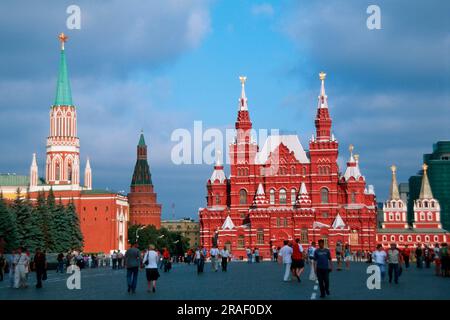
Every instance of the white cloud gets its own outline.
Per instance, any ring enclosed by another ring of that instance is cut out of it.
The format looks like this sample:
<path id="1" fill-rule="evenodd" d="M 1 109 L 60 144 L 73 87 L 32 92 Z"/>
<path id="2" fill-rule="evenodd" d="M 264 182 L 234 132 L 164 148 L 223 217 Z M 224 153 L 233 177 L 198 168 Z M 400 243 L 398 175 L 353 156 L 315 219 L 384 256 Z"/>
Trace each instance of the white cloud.
<path id="1" fill-rule="evenodd" d="M 274 12 L 274 10 L 271 4 L 265 3 L 261 3 L 263 4 L 253 5 L 251 9 L 251 13 L 256 16 L 273 16 Z"/>

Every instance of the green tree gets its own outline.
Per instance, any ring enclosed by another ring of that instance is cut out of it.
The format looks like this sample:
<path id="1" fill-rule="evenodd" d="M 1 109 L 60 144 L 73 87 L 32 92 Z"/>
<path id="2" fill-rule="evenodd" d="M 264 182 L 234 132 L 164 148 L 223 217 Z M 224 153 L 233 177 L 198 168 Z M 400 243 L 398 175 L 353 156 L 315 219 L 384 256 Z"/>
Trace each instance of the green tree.
<path id="1" fill-rule="evenodd" d="M 35 210 L 38 216 L 38 224 L 41 229 L 43 238 L 43 248 L 48 252 L 52 251 L 54 246 L 53 239 L 53 234 L 52 234 L 54 230 L 53 221 L 50 210 L 48 206 L 46 201 L 44 192 L 39 192 L 37 200 L 37 204 Z"/>
<path id="2" fill-rule="evenodd" d="M 54 226 L 52 237 L 54 242 L 54 246 L 53 248 L 54 252 L 65 252 L 71 249 L 71 234 L 72 234 L 66 209 L 62 203 L 61 198 L 55 206 L 53 212 L 52 210 L 52 215 Z"/>
<path id="3" fill-rule="evenodd" d="M 68 220 L 68 224 L 70 231 L 70 249 L 81 250 L 83 247 L 83 236 L 81 231 L 79 218 L 76 209 L 75 205 L 72 198 L 66 209 L 66 212 Z"/>
<path id="4" fill-rule="evenodd" d="M 165 228 L 158 229 L 157 230 L 155 226 L 151 225 L 144 227 L 141 225 L 131 225 L 128 230 L 128 238 L 130 243 L 134 243 L 136 240 L 136 232 L 138 229 L 138 246 L 141 251 L 147 249 L 149 244 L 154 244 L 158 250 L 162 250 L 164 248 L 168 248 L 171 254 L 183 255 L 188 248 L 189 239 L 183 236 L 178 232 L 172 232 Z"/>
<path id="5" fill-rule="evenodd" d="M 12 207 L 15 218 L 17 229 L 17 241 L 18 245 L 26 248 L 31 251 L 33 251 L 37 248 L 42 246 L 43 242 L 43 236 L 38 221 L 38 216 L 32 206 L 29 199 L 21 197 L 19 188 L 17 192 L 16 198 L 13 203 Z"/>
<path id="6" fill-rule="evenodd" d="M 5 241 L 5 245 L 4 249 L 9 252 L 17 247 L 17 230 L 15 221 L 14 216 L 9 207 L 6 203 L 5 199 L 3 197 L 3 193 L 0 193 L 0 237 Z"/>

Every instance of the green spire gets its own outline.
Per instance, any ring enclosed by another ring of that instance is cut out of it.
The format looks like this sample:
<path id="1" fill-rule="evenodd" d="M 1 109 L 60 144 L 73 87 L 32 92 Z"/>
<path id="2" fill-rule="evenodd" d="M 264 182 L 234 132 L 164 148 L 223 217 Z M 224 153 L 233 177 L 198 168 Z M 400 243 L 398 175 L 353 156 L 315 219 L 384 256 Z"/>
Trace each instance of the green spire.
<path id="1" fill-rule="evenodd" d="M 67 66 L 65 53 L 64 46 L 65 41 L 67 41 L 67 37 L 62 33 L 59 37 L 62 44 L 60 59 L 59 72 L 58 76 L 56 96 L 54 105 L 69 105 L 69 106 L 73 105 L 72 102 L 71 92 Z"/>
<path id="2" fill-rule="evenodd" d="M 139 146 L 144 146 L 146 145 L 145 142 L 143 131 L 141 131 L 140 138 L 138 145 Z"/>

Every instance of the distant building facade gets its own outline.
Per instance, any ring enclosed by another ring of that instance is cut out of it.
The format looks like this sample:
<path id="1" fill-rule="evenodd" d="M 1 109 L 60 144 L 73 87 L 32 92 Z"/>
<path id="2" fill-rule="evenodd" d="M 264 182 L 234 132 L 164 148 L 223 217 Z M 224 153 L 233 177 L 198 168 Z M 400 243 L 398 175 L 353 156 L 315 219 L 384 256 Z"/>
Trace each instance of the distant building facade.
<path id="1" fill-rule="evenodd" d="M 418 198 L 414 202 L 412 223 L 407 220 L 407 205 L 400 196 L 396 178 L 396 167 L 392 165 L 392 180 L 389 199 L 384 203 L 383 210 L 383 221 L 382 226 L 377 233 L 377 242 L 381 243 L 384 247 L 388 247 L 393 242 L 397 243 L 402 247 L 406 245 L 413 247 L 423 243 L 431 245 L 438 243 L 447 242 L 449 234 L 446 230 L 442 228 L 440 209 L 440 204 L 438 200 L 434 198 L 427 174 L 428 165 L 423 164 L 423 174 Z"/>
<path id="2" fill-rule="evenodd" d="M 161 221 L 161 226 L 169 230 L 169 231 L 180 232 L 181 235 L 189 239 L 189 245 L 192 249 L 200 245 L 200 231 L 199 222 L 193 220 L 189 218 L 183 218 L 185 219 L 173 220 L 165 220 Z"/>
<path id="3" fill-rule="evenodd" d="M 441 210 L 441 218 L 444 229 L 450 230 L 450 141 L 439 141 L 433 145 L 433 152 L 429 154 L 424 154 L 423 158 L 424 162 L 428 167 L 428 171 L 429 180 L 434 196 L 439 202 Z M 414 213 L 414 201 L 419 197 L 420 189 L 423 173 L 421 170 L 416 176 L 411 176 L 409 180 L 409 190 L 408 213 L 409 220 L 412 221 Z"/>
<path id="4" fill-rule="evenodd" d="M 84 252 L 101 252 L 108 253 L 113 250 L 125 250 L 127 246 L 127 234 L 129 214 L 129 207 L 127 197 L 117 193 L 106 190 L 97 190 L 92 188 L 92 171 L 88 158 L 86 162 L 83 185 L 80 178 L 80 143 L 77 130 L 77 108 L 73 105 L 64 45 L 68 38 L 63 33 L 59 37 L 61 43 L 60 60 L 55 102 L 49 109 L 49 135 L 46 139 L 45 178 L 39 177 L 38 167 L 36 154 L 33 154 L 29 177 L 0 175 L 0 189 L 9 200 L 15 197 L 15 190 L 19 188 L 23 196 L 27 195 L 32 202 L 36 202 L 39 192 L 44 192 L 45 196 L 52 189 L 56 199 L 66 204 L 73 200 L 79 217 L 81 230 L 84 238 Z"/>

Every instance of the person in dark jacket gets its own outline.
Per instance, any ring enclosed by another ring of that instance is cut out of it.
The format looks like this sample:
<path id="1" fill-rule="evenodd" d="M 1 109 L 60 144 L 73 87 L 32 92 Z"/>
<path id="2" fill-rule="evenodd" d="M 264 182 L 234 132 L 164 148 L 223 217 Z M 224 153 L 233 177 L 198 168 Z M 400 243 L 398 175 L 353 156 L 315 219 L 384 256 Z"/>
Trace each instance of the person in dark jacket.
<path id="1" fill-rule="evenodd" d="M 38 248 L 36 251 L 33 261 L 36 274 L 36 277 L 37 281 L 36 288 L 42 288 L 42 281 L 46 272 L 47 266 L 46 255 Z"/>

